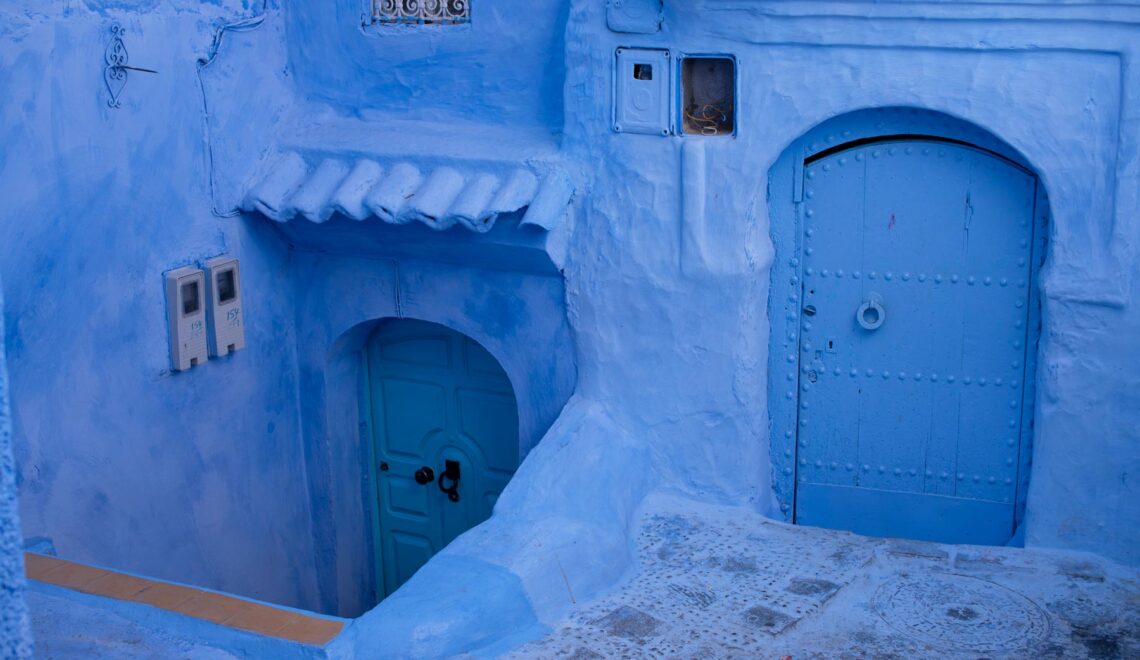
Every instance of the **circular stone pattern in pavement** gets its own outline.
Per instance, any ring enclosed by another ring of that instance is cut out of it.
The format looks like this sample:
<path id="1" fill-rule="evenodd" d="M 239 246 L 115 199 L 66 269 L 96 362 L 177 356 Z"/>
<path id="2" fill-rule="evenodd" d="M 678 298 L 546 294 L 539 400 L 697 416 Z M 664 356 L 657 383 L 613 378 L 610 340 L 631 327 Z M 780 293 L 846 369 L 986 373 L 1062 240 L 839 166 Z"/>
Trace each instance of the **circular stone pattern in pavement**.
<path id="1" fill-rule="evenodd" d="M 978 652 L 1004 652 L 1027 651 L 1048 637 L 1050 629 L 1049 618 L 1036 604 L 1020 594 L 993 582 L 967 576 L 942 573 L 929 574 L 900 576 L 879 588 L 872 601 L 876 612 L 890 627 L 911 638 L 944 650 Z"/>

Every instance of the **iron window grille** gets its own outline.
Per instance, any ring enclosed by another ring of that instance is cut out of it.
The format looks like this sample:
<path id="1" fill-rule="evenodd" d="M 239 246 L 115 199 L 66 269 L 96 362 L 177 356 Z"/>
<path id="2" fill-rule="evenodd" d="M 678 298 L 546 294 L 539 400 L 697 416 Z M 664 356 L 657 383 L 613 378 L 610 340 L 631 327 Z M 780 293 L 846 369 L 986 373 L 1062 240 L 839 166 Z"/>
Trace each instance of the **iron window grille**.
<path id="1" fill-rule="evenodd" d="M 371 0 L 371 19 L 373 24 L 405 24 L 418 25 L 433 24 L 452 25 L 470 23 L 470 15 L 469 0 Z"/>

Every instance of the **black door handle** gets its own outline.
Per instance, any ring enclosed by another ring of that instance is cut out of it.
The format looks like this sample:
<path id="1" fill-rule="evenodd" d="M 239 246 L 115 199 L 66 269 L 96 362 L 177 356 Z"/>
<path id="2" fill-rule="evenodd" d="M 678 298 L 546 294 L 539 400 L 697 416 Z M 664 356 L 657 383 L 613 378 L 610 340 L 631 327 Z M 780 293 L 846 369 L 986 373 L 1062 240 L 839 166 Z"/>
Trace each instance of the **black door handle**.
<path id="1" fill-rule="evenodd" d="M 460 479 L 460 463 L 449 459 L 445 461 L 445 469 L 440 475 L 438 481 L 438 486 L 440 490 L 448 495 L 448 499 L 452 502 L 459 502 L 458 484 Z M 445 480 L 451 481 L 450 486 L 445 486 Z"/>
<path id="2" fill-rule="evenodd" d="M 414 473 L 414 478 L 417 484 L 424 485 L 433 481 L 435 477 L 434 472 L 431 467 L 423 466 Z"/>

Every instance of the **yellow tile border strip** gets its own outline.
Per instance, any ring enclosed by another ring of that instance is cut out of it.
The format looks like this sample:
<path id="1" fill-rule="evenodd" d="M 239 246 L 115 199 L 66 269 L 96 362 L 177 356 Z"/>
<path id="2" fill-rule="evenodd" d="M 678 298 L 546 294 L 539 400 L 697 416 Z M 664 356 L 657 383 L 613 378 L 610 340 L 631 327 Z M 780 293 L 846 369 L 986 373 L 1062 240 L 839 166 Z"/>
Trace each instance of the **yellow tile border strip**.
<path id="1" fill-rule="evenodd" d="M 309 645 L 323 646 L 339 634 L 344 625 L 343 621 L 315 616 L 190 587 L 143 578 L 38 554 L 25 553 L 26 575 L 30 579 L 90 594 L 144 604 L 234 628 Z"/>

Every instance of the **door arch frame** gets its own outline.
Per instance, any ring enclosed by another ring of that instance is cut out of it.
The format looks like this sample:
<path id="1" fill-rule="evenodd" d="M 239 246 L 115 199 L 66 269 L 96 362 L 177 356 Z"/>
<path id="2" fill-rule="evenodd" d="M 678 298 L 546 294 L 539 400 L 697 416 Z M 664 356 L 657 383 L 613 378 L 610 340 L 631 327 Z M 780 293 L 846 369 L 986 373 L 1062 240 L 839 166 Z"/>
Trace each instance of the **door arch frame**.
<path id="1" fill-rule="evenodd" d="M 1019 152 L 991 133 L 971 123 L 938 112 L 915 108 L 894 107 L 853 111 L 825 121 L 789 143 L 768 172 L 768 201 L 771 239 L 775 253 L 771 270 L 768 307 L 769 329 L 767 382 L 772 479 L 779 513 L 786 522 L 794 522 L 797 470 L 798 374 L 800 364 L 798 284 L 802 277 L 800 256 L 802 229 L 799 211 L 802 205 L 804 165 L 832 154 L 872 143 L 911 140 L 939 141 L 979 149 L 1027 172 L 1037 179 L 1034 221 L 1034 243 L 1027 325 L 1031 334 L 1026 357 L 1014 522 L 1018 531 L 1011 542 L 1021 542 L 1030 474 L 1036 401 L 1037 364 L 1041 350 L 1042 312 L 1040 274 L 1049 253 L 1049 203 L 1044 180 Z"/>
<path id="2" fill-rule="evenodd" d="M 360 408 L 361 352 L 372 328 L 382 319 L 406 317 L 443 324 L 475 339 L 494 356 L 510 377 L 519 407 L 519 449 L 523 455 L 532 451 L 557 419 L 574 392 L 577 380 L 577 360 L 566 305 L 565 283 L 562 277 L 395 258 L 364 258 L 299 250 L 291 252 L 289 265 L 295 281 L 295 313 L 283 320 L 287 341 L 280 359 L 295 364 L 297 400 L 289 403 L 298 410 L 300 426 L 296 441 L 301 446 L 308 509 L 295 512 L 297 523 L 311 526 L 313 542 L 313 570 L 298 578 L 317 596 L 315 610 L 352 618 L 376 606 L 368 507 L 368 476 L 363 472 L 367 439 Z M 293 382 L 283 381 L 282 387 L 294 387 Z"/>

